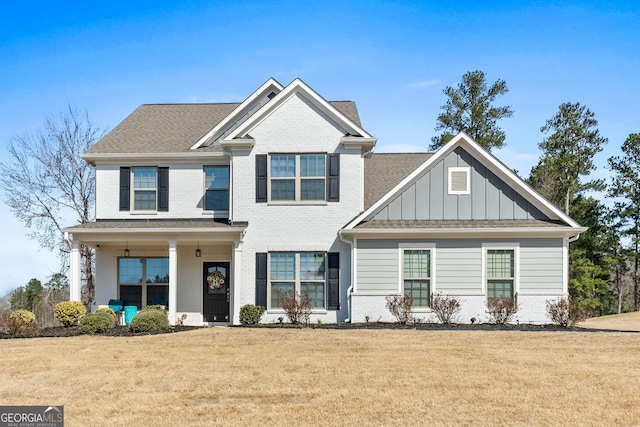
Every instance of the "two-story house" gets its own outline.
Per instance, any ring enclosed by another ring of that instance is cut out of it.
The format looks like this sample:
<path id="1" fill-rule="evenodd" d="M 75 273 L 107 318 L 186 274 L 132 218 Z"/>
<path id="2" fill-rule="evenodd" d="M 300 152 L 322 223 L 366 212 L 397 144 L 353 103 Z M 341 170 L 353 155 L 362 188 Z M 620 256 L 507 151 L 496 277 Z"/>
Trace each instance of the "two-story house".
<path id="1" fill-rule="evenodd" d="M 238 323 L 240 307 L 248 303 L 266 306 L 263 322 L 272 322 L 284 316 L 278 296 L 291 290 L 309 297 L 313 306 L 312 321 L 328 322 L 393 320 L 384 303 L 387 295 L 405 293 L 413 296 L 416 318 L 431 319 L 430 298 L 434 293 L 453 294 L 462 302 L 461 322 L 486 319 L 486 300 L 491 297 L 515 297 L 520 304 L 519 322 L 548 323 L 544 302 L 567 295 L 568 243 L 586 230 L 529 187 L 508 168 L 462 133 L 436 153 L 402 154 L 372 154 L 377 140 L 363 128 L 353 101 L 328 102 L 298 78 L 285 87 L 272 78 L 241 103 L 142 105 L 82 156 L 96 170 L 96 221 L 65 229 L 73 243 L 71 255 L 71 298 L 79 301 L 81 277 L 79 248 L 82 243 L 96 249 L 95 284 L 96 305 L 116 298 L 129 305 L 165 304 L 172 323 L 183 318 L 185 324 Z"/>

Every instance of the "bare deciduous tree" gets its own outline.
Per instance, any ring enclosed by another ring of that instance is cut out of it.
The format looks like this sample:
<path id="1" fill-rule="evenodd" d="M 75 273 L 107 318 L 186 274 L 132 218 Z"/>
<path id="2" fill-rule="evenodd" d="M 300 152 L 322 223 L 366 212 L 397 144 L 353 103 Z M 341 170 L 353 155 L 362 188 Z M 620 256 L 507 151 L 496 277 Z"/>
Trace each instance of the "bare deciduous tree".
<path id="1" fill-rule="evenodd" d="M 8 159 L 0 164 L 0 181 L 6 196 L 5 201 L 17 219 L 32 231 L 27 235 L 38 242 L 41 247 L 53 251 L 58 250 L 62 266 L 66 263 L 71 248 L 64 239 L 62 229 L 68 226 L 92 221 L 95 201 L 95 171 L 78 156 L 103 137 L 104 132 L 93 125 L 86 112 L 79 112 L 70 105 L 67 110 L 59 115 L 47 118 L 42 128 L 34 132 L 13 137 L 10 141 L 8 149 Z M 93 300 L 94 292 L 93 263 L 93 248 L 82 245 L 80 249 L 83 273 L 83 301 L 86 305 Z"/>

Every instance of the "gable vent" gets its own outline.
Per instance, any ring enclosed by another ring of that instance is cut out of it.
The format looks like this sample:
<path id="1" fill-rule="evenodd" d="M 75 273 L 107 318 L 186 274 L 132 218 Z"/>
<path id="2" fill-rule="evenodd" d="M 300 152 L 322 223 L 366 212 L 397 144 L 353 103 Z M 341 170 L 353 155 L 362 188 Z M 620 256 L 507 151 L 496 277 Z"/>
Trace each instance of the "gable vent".
<path id="1" fill-rule="evenodd" d="M 276 95 L 276 93 L 272 91 L 272 92 L 267 95 L 267 96 L 269 100 L 273 99 Z"/>
<path id="2" fill-rule="evenodd" d="M 452 167 L 448 169 L 448 188 L 448 194 L 470 194 L 470 167 Z"/>

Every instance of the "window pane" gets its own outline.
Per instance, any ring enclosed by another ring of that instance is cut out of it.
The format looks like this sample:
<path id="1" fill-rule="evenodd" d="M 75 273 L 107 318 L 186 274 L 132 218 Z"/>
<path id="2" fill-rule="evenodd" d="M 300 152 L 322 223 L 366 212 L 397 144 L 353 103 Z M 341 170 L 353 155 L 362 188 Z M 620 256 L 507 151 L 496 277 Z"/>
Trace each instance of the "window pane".
<path id="1" fill-rule="evenodd" d="M 295 200 L 295 180 L 271 180 L 271 200 Z"/>
<path id="2" fill-rule="evenodd" d="M 150 258 L 146 260 L 146 279 L 147 283 L 169 283 L 169 262 L 168 258 Z"/>
<path id="3" fill-rule="evenodd" d="M 229 190 L 207 190 L 205 196 L 205 210 L 219 211 L 229 210 Z"/>
<path id="4" fill-rule="evenodd" d="M 272 253 L 270 256 L 270 280 L 295 280 L 295 253 Z"/>
<path id="5" fill-rule="evenodd" d="M 142 282 L 142 260 L 138 258 L 119 258 L 119 283 L 124 284 L 136 284 Z"/>
<path id="6" fill-rule="evenodd" d="M 314 308 L 324 308 L 325 305 L 324 300 L 324 282 L 301 282 L 301 296 L 307 296 L 310 300 L 311 306 Z"/>
<path id="7" fill-rule="evenodd" d="M 154 285 L 147 287 L 147 305 L 164 305 L 166 310 L 168 308 L 168 285 Z"/>
<path id="8" fill-rule="evenodd" d="M 430 278 L 430 250 L 404 250 L 404 278 Z"/>
<path id="9" fill-rule="evenodd" d="M 514 277 L 514 250 L 487 250 L 487 278 L 509 278 Z"/>
<path id="10" fill-rule="evenodd" d="M 301 200 L 325 200 L 325 179 L 306 179 L 301 181 Z"/>
<path id="11" fill-rule="evenodd" d="M 305 177 L 315 177 L 320 176 L 324 177 L 326 175 L 325 168 L 325 155 L 300 155 L 300 176 Z"/>
<path id="12" fill-rule="evenodd" d="M 142 309 L 142 286 L 138 285 L 137 286 L 127 285 L 120 285 L 120 298 L 123 302 L 124 306 L 131 306 L 135 305 L 138 309 Z"/>
<path id="13" fill-rule="evenodd" d="M 487 298 L 513 298 L 513 280 L 489 280 L 487 286 Z"/>
<path id="14" fill-rule="evenodd" d="M 323 253 L 300 253 L 300 275 L 302 280 L 324 280 L 325 276 L 325 266 L 324 262 L 325 258 Z"/>
<path id="15" fill-rule="evenodd" d="M 295 177 L 295 155 L 271 155 L 271 177 Z"/>
<path id="16" fill-rule="evenodd" d="M 157 168 L 134 168 L 134 189 L 147 189 L 151 188 L 156 189 L 156 180 Z"/>
<path id="17" fill-rule="evenodd" d="M 135 191 L 134 198 L 134 210 L 156 210 L 156 191 Z"/>
<path id="18" fill-rule="evenodd" d="M 282 306 L 281 301 L 281 295 L 287 297 L 289 293 L 293 293 L 295 286 L 293 282 L 271 282 L 271 308 L 277 308 Z"/>
<path id="19" fill-rule="evenodd" d="M 404 280 L 404 293 L 408 295 L 413 298 L 413 305 L 417 307 L 425 307 L 429 306 L 430 280 Z"/>
<path id="20" fill-rule="evenodd" d="M 205 167 L 205 188 L 210 189 L 229 189 L 229 166 L 220 166 L 218 167 Z"/>

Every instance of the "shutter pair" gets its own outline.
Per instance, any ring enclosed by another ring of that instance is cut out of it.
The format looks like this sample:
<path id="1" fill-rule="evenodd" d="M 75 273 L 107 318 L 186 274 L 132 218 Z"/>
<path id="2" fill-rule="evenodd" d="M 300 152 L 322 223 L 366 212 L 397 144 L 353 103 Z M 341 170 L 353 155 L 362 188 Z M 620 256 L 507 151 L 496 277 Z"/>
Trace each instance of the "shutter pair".
<path id="1" fill-rule="evenodd" d="M 328 172 L 326 182 L 326 200 L 329 202 L 339 202 L 340 174 L 340 155 L 336 153 L 327 154 L 327 168 Z M 268 189 L 268 179 L 267 154 L 256 155 L 256 203 L 266 203 L 268 200 L 267 187 Z"/>
<path id="2" fill-rule="evenodd" d="M 339 299 L 339 252 L 331 252 L 327 254 L 327 262 L 328 266 L 327 271 L 327 308 L 330 310 L 337 310 L 340 308 Z M 256 253 L 256 305 L 260 305 L 267 308 L 267 290 L 268 286 L 267 267 L 267 253 Z"/>
<path id="3" fill-rule="evenodd" d="M 157 188 L 157 211 L 162 212 L 168 212 L 169 208 L 169 167 L 158 167 L 157 170 L 158 177 Z M 130 211 L 131 173 L 131 167 L 120 167 L 120 182 L 119 205 L 119 211 Z"/>

